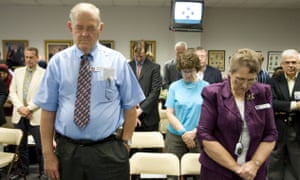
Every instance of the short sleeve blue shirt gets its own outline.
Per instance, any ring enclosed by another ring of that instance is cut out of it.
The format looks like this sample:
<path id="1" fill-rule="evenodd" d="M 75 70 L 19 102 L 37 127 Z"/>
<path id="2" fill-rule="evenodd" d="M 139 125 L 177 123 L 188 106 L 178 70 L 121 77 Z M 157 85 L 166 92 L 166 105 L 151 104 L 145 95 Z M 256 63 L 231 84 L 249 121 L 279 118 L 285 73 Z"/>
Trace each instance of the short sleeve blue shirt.
<path id="1" fill-rule="evenodd" d="M 210 84 L 203 80 L 199 80 L 196 82 L 191 82 L 187 83 L 182 79 L 176 81 L 171 84 L 168 93 L 166 103 L 166 108 L 172 108 L 176 117 L 187 131 L 190 131 L 197 127 L 200 118 L 200 114 L 203 102 L 203 99 L 201 95 L 202 89 L 206 86 Z M 178 131 L 173 128 L 171 124 L 169 124 L 168 129 L 171 133 L 177 135 L 182 135 Z"/>
<path id="2" fill-rule="evenodd" d="M 90 119 L 86 127 L 82 129 L 77 126 L 74 122 L 74 112 L 76 96 L 77 84 L 80 63 L 83 52 L 78 49 L 76 44 L 54 55 L 51 59 L 34 101 L 35 104 L 48 111 L 56 111 L 55 126 L 56 131 L 65 136 L 76 139 L 100 140 L 114 133 L 124 122 L 124 111 L 135 106 L 145 98 L 143 93 L 135 76 L 127 62 L 126 58 L 118 52 L 97 43 L 90 54 L 89 58 L 92 74 L 91 101 L 90 114 Z M 107 78 L 104 74 L 103 69 L 114 70 L 114 77 Z"/>

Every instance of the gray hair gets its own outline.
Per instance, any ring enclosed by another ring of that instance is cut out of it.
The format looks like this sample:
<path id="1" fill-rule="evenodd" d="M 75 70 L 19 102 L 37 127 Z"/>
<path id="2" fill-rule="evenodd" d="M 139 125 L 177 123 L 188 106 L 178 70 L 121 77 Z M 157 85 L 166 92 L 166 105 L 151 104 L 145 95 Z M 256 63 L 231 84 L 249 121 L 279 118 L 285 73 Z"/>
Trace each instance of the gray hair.
<path id="1" fill-rule="evenodd" d="M 90 3 L 84 2 L 82 2 L 77 4 L 71 9 L 69 17 L 72 23 L 74 23 L 79 14 L 84 13 L 82 12 L 87 12 L 92 14 L 96 17 L 97 17 L 99 21 L 99 25 L 101 21 L 100 12 L 99 8 L 98 8 L 94 5 Z"/>
<path id="2" fill-rule="evenodd" d="M 299 61 L 299 54 L 297 50 L 293 49 L 286 49 L 288 50 L 284 50 L 281 54 L 281 61 L 284 59 L 288 57 L 293 56 L 297 57 L 297 61 Z"/>
<path id="3" fill-rule="evenodd" d="M 188 48 L 187 43 L 184 41 L 180 41 L 176 43 L 175 46 L 175 50 L 177 46 L 178 47 L 180 47 L 178 46 L 183 47 L 187 50 Z"/>
<path id="4" fill-rule="evenodd" d="M 231 59 L 229 72 L 233 73 L 237 72 L 240 67 L 245 67 L 249 68 L 249 73 L 258 73 L 260 69 L 260 64 L 258 59 L 257 54 L 254 50 L 247 48 L 241 48 L 243 49 L 239 49 L 232 55 Z"/>

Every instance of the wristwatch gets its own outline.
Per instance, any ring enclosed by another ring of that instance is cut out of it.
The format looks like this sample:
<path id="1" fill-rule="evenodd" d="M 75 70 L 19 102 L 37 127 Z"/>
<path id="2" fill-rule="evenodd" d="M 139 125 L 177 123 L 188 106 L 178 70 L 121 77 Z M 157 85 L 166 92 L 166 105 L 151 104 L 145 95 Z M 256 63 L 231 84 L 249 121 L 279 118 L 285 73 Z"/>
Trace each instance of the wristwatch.
<path id="1" fill-rule="evenodd" d="M 132 141 L 130 140 L 123 140 L 123 143 L 130 147 L 131 147 L 132 143 Z"/>

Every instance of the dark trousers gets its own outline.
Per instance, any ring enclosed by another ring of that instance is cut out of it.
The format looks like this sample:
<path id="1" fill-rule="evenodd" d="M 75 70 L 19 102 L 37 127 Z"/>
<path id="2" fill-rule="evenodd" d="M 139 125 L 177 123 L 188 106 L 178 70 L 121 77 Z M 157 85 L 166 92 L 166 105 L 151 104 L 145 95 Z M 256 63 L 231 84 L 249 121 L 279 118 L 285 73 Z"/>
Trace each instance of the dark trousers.
<path id="1" fill-rule="evenodd" d="M 172 153 L 176 155 L 180 160 L 184 154 L 187 153 L 200 153 L 200 149 L 198 141 L 197 142 L 195 138 L 196 147 L 192 149 L 189 149 L 183 141 L 181 137 L 171 133 L 168 130 L 166 134 L 165 145 L 166 143 L 165 151 L 168 153 Z"/>
<path id="2" fill-rule="evenodd" d="M 112 139 L 101 142 L 95 143 L 88 143 L 72 140 L 62 136 L 58 136 L 57 146 L 56 153 L 59 160 L 60 174 L 60 180 L 93 180 L 97 179 L 106 180 L 129 180 L 129 161 L 128 152 L 126 148 L 122 142 L 116 139 Z"/>
<path id="3" fill-rule="evenodd" d="M 300 144 L 297 142 L 296 137 L 296 132 L 294 127 L 286 125 L 286 128 L 281 128 L 281 136 L 278 140 L 276 147 L 276 148 L 271 154 L 270 158 L 270 162 L 268 174 L 268 180 L 299 180 L 300 178 L 300 173 L 299 169 L 300 165 Z"/>
<path id="4" fill-rule="evenodd" d="M 238 176 L 239 175 L 234 175 L 234 177 L 230 177 L 230 178 L 221 174 L 218 173 L 205 167 L 206 166 L 201 166 L 201 170 L 200 177 L 201 180 L 241 180 L 243 179 Z"/>
<path id="5" fill-rule="evenodd" d="M 156 124 L 151 126 L 147 126 L 144 124 L 141 125 L 143 126 L 137 126 L 135 129 L 135 131 L 158 131 L 159 127 L 159 124 Z"/>
<path id="6" fill-rule="evenodd" d="M 40 126 L 34 126 L 30 125 L 30 120 L 26 119 L 27 118 L 22 117 L 19 122 L 18 124 L 14 124 L 14 127 L 23 131 L 23 135 L 19 148 L 20 154 L 20 158 L 22 162 L 23 168 L 26 174 L 30 173 L 29 172 L 29 167 L 30 161 L 29 157 L 28 138 L 28 134 L 30 133 L 33 137 L 35 142 L 35 146 L 37 157 L 37 158 L 39 165 L 39 172 L 41 176 L 43 173 L 43 161 L 41 145 L 40 130 Z M 18 169 L 19 172 L 22 169 Z"/>

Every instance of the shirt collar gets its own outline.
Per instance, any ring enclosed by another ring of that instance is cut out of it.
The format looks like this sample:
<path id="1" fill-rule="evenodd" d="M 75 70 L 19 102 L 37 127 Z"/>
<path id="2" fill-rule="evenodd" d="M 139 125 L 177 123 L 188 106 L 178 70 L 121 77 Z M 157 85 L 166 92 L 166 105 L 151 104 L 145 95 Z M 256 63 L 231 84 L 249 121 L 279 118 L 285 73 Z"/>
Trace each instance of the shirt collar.
<path id="1" fill-rule="evenodd" d="M 145 60 L 143 60 L 139 63 L 135 60 L 136 65 L 140 64 L 141 65 L 143 66 Z"/>
<path id="2" fill-rule="evenodd" d="M 287 73 L 284 73 L 285 78 L 289 81 L 290 80 L 295 80 L 298 74 L 298 72 L 297 72 L 294 77 L 290 78 L 285 74 Z"/>
<path id="3" fill-rule="evenodd" d="M 203 68 L 202 72 L 205 73 L 205 72 L 207 68 L 207 63 Z"/>
<path id="4" fill-rule="evenodd" d="M 34 72 L 36 70 L 36 66 L 33 67 L 29 68 L 31 67 L 26 67 L 26 71 L 29 72 Z"/>
<path id="5" fill-rule="evenodd" d="M 98 47 L 99 49 L 100 45 L 100 43 L 99 45 L 98 41 L 89 53 L 89 57 L 95 57 L 95 55 Z M 76 48 L 75 49 L 76 56 L 78 57 L 78 60 L 81 60 L 81 57 L 85 54 L 77 47 L 79 46 L 75 45 Z"/>

